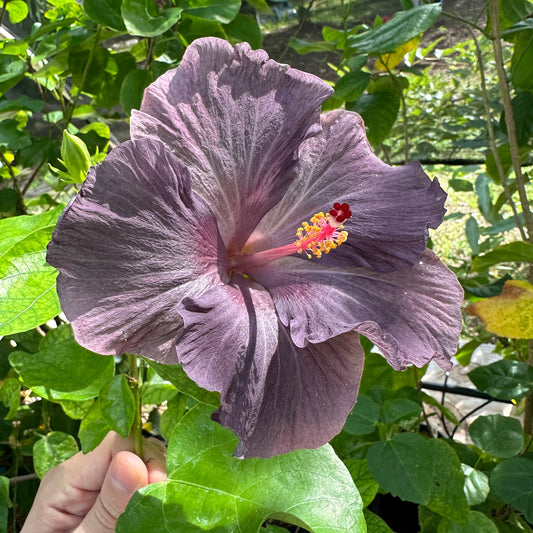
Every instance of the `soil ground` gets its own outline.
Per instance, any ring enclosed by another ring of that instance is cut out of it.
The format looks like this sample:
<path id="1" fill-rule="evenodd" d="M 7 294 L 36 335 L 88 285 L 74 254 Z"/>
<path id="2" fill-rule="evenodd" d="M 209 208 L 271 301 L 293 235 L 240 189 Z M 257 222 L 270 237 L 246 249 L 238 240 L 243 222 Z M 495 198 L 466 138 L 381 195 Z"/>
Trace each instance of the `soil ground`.
<path id="1" fill-rule="evenodd" d="M 335 53 L 312 53 L 301 55 L 287 45 L 291 37 L 313 42 L 322 40 L 322 26 L 341 27 L 342 7 L 340 0 L 319 0 L 314 2 L 306 21 L 300 28 L 297 19 L 278 30 L 264 33 L 263 46 L 271 58 L 291 65 L 296 68 L 313 73 L 322 78 L 332 80 L 336 77 L 333 70 L 328 66 L 328 62 L 338 64 L 340 56 Z M 391 15 L 402 9 L 400 0 L 360 0 L 354 2 L 346 18 L 346 26 L 350 28 L 362 23 L 371 25 L 376 15 L 384 16 Z M 425 39 L 429 43 L 439 37 L 443 37 L 438 47 L 443 49 L 470 38 L 470 34 L 465 24 L 451 16 L 442 15 L 437 22 L 426 34 Z M 474 22 L 483 27 L 485 23 L 484 9 L 486 0 L 443 0 L 443 11 Z M 345 0 L 345 5 L 350 3 Z M 309 4 L 305 1 L 304 6 Z"/>

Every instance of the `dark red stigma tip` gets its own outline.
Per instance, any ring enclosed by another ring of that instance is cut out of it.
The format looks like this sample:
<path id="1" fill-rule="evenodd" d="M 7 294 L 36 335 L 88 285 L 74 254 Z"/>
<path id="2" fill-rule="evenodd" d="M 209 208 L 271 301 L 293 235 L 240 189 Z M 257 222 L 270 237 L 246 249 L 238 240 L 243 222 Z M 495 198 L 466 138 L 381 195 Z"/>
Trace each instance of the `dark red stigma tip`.
<path id="1" fill-rule="evenodd" d="M 339 202 L 335 202 L 333 206 L 329 213 L 338 223 L 342 223 L 347 219 L 351 217 L 352 214 L 347 203 L 340 204 Z"/>

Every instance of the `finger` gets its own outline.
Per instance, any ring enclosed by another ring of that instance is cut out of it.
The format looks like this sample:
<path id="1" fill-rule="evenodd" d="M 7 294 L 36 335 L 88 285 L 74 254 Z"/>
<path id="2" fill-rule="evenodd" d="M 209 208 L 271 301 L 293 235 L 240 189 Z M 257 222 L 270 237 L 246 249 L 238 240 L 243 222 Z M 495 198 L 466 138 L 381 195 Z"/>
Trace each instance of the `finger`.
<path id="1" fill-rule="evenodd" d="M 43 533 L 61 530 L 71 530 L 78 525 L 95 502 L 112 459 L 120 449 L 130 450 L 133 446 L 130 440 L 124 439 L 114 432 L 110 432 L 96 449 L 86 454 L 80 452 L 64 462 L 48 471 L 42 480 L 37 494 L 25 524 L 24 531 L 42 531 Z"/>
<path id="2" fill-rule="evenodd" d="M 131 439 L 120 437 L 115 431 L 110 431 L 97 448 L 86 454 L 79 453 L 71 459 L 73 461 L 70 467 L 76 474 L 74 480 L 77 488 L 84 490 L 100 490 L 110 464 L 114 456 L 121 451 L 133 451 L 133 443 Z"/>
<path id="3" fill-rule="evenodd" d="M 120 451 L 113 459 L 98 496 L 94 505 L 74 533 L 114 533 L 117 519 L 124 510 L 135 491 L 148 484 L 148 473 L 144 462 L 132 452 Z"/>
<path id="4" fill-rule="evenodd" d="M 166 472 L 166 452 L 167 450 L 165 444 L 159 440 L 154 438 L 150 438 L 145 440 L 143 444 L 143 456 L 148 472 L 148 477 L 149 483 L 153 483 L 163 481 L 167 479 Z"/>

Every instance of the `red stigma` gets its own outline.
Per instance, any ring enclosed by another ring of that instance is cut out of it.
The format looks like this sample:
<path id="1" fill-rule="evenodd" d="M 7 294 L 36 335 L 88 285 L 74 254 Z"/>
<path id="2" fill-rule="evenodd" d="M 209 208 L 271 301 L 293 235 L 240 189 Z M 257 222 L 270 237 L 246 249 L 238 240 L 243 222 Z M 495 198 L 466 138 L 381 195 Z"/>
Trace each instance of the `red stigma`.
<path id="1" fill-rule="evenodd" d="M 351 212 L 347 203 L 340 204 L 339 202 L 335 202 L 332 208 L 329 212 L 330 216 L 335 219 L 336 223 L 341 223 L 351 217 Z"/>

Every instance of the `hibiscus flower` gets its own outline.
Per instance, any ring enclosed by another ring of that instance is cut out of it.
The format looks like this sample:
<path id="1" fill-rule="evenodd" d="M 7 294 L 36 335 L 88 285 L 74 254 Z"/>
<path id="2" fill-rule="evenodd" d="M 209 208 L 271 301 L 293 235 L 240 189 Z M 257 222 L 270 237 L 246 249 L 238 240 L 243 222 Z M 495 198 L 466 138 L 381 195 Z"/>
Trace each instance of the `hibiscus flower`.
<path id="1" fill-rule="evenodd" d="M 62 306 L 80 345 L 102 354 L 135 353 L 166 364 L 180 364 L 197 385 L 220 393 L 221 405 L 212 418 L 233 430 L 240 440 L 235 455 L 267 457 L 296 449 L 319 447 L 339 432 L 355 403 L 365 356 L 358 339 L 361 333 L 373 342 L 396 370 L 434 360 L 447 369 L 460 332 L 462 291 L 455 277 L 426 246 L 428 228 L 436 228 L 443 219 L 445 195 L 437 181 L 429 179 L 417 162 L 392 168 L 372 154 L 360 116 L 340 109 L 320 116 L 321 103 L 331 94 L 331 88 L 317 77 L 269 60 L 265 52 L 207 37 L 189 45 L 178 69 L 170 70 L 147 88 L 140 110 L 131 115 L 131 139 L 115 148 L 100 165 L 91 169 L 77 196 L 62 215 L 48 249 L 48 262 L 59 269 L 57 287 Z"/>

